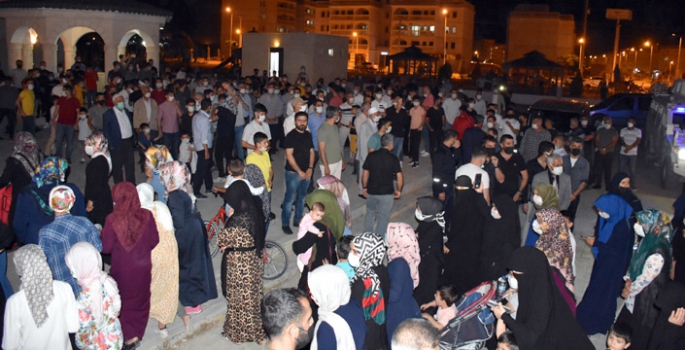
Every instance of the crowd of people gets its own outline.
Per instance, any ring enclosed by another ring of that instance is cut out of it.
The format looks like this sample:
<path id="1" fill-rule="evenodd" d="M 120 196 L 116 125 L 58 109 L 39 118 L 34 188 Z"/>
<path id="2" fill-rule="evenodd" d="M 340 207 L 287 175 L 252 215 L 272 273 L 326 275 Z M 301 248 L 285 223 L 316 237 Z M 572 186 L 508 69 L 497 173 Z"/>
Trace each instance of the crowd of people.
<path id="1" fill-rule="evenodd" d="M 113 64 L 103 92 L 93 88 L 93 69 L 79 62 L 55 75 L 39 65 L 22 76 L 10 73 L 0 88 L 0 101 L 14 99 L 7 128 L 15 147 L 0 178 L 4 198 L 11 203 L 1 224 L 0 268 L 6 268 L 7 252 L 17 242 L 14 260 L 22 284 L 15 294 L 4 272 L 0 276 L 4 317 L 3 348 L 136 349 L 151 317 L 163 338 L 177 315 L 188 329 L 192 315 L 202 312 L 202 304 L 219 296 L 205 229 L 196 201 L 220 194 L 224 201 L 227 222 L 216 237 L 221 253 L 220 285 L 227 307 L 222 337 L 235 343 L 258 342 L 266 349 L 437 349 L 441 334 L 459 314 L 466 294 L 498 278 L 509 286 L 479 317 L 493 333 L 462 349 L 593 349 L 588 336 L 606 333 L 609 349 L 677 349 L 685 347 L 685 265 L 675 263 L 685 256 L 684 233 L 685 195 L 675 201 L 673 220 L 660 210 L 644 209 L 634 192 L 637 151 L 642 136 L 633 119 L 618 133 L 607 116 L 597 126 L 586 117 L 568 120 L 561 131 L 558 122 L 520 113 L 499 95 L 496 103 L 487 103 L 480 89 L 470 98 L 448 80 L 419 83 L 397 79 L 311 81 L 304 66 L 291 83 L 286 75 L 254 75 L 232 80 L 166 69 L 158 74 L 152 63 L 125 57 Z M 263 292 L 264 240 L 275 217 L 274 205 L 280 205 L 281 233 L 294 236 L 292 250 L 300 276 L 296 288 Z M 392 222 L 392 213 L 405 188 L 404 166 L 416 168 L 433 192 L 416 200 L 415 223 Z M 573 231 L 583 191 L 603 186 L 607 190 L 594 203 L 596 230 L 578 243 Z M 589 285 L 581 300 L 575 289 L 577 244 L 590 244 L 595 259 Z M 78 137 L 86 179 L 83 191 L 69 180 L 73 138 Z M 353 187 L 366 203 L 363 233 L 354 232 L 350 196 Z M 44 148 L 37 143 L 35 119 L 44 117 L 52 134 Z M 271 203 L 274 186 L 285 188 L 283 203 Z M 342 173 L 348 166 L 356 177 L 350 184 L 342 181 Z M 285 169 L 274 169 L 272 159 L 278 156 L 285 158 Z M 614 153 L 619 153 L 619 173 L 613 174 Z M 617 299 L 626 300 L 617 317 Z"/>

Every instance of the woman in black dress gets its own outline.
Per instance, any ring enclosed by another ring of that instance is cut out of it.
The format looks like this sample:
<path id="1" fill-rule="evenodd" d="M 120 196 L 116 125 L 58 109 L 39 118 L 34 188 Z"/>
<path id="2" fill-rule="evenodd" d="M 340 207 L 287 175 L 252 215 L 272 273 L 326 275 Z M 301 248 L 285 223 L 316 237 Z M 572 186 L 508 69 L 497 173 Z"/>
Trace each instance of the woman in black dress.
<path id="1" fill-rule="evenodd" d="M 104 228 L 106 216 L 113 212 L 113 202 L 111 194 L 111 190 L 108 182 L 111 170 L 111 159 L 108 152 L 108 142 L 102 133 L 98 132 L 88 137 L 85 141 L 85 152 L 92 158 L 86 167 L 86 180 L 85 191 L 86 209 L 90 221 L 97 225 Z"/>
<path id="2" fill-rule="evenodd" d="M 445 221 L 443 216 L 442 205 L 441 201 L 429 196 L 417 198 L 417 207 L 415 215 L 419 221 L 419 224 L 415 231 L 417 235 L 421 260 L 418 267 L 419 275 L 419 284 L 414 290 L 414 297 L 420 306 L 434 300 L 434 295 L 439 286 L 440 273 L 444 263 L 443 240 L 445 228 Z"/>

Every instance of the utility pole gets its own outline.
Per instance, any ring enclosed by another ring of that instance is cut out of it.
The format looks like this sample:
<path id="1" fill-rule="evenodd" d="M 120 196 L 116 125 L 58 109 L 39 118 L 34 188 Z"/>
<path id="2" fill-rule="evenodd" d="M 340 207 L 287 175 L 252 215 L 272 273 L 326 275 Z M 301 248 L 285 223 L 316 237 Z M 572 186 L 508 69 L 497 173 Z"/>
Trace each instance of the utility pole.
<path id="1" fill-rule="evenodd" d="M 587 42 L 587 23 L 589 11 L 589 0 L 585 0 L 584 12 L 583 19 L 583 24 L 581 40 L 584 40 L 581 44 L 579 61 L 579 69 L 582 77 L 583 71 L 583 64 L 584 59 L 583 48 L 584 42 Z"/>
<path id="2" fill-rule="evenodd" d="M 632 11 L 624 9 L 606 9 L 606 19 L 616 20 L 616 31 L 614 44 L 613 59 L 613 65 L 609 71 L 613 73 L 617 66 L 617 57 L 619 49 L 620 35 L 620 20 L 632 20 Z M 615 74 L 611 74 L 612 78 L 612 81 L 615 80 Z"/>

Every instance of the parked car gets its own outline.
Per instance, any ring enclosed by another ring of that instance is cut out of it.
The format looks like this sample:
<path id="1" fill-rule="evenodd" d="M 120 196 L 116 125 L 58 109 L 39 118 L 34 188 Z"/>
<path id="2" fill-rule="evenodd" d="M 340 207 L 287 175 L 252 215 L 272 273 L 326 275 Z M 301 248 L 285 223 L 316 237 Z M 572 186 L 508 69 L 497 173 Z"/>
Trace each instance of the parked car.
<path id="1" fill-rule="evenodd" d="M 580 119 L 581 116 L 589 116 L 590 108 L 589 104 L 583 101 L 554 98 L 547 98 L 535 102 L 529 109 L 528 126 L 534 117 L 540 117 L 544 120 L 551 119 L 556 130 L 561 133 L 567 133 L 570 129 L 570 119 L 575 118 Z"/>
<path id="2" fill-rule="evenodd" d="M 630 117 L 634 117 L 638 128 L 644 128 L 652 100 L 652 94 L 623 93 L 615 94 L 596 105 L 591 107 L 590 112 L 593 122 L 599 123 L 604 116 L 610 116 L 615 127 L 619 130 L 627 125 L 627 121 Z"/>
<path id="3" fill-rule="evenodd" d="M 604 77 L 598 76 L 594 76 L 589 78 L 584 79 L 583 84 L 584 86 L 588 88 L 599 89 L 601 82 L 605 80 Z"/>

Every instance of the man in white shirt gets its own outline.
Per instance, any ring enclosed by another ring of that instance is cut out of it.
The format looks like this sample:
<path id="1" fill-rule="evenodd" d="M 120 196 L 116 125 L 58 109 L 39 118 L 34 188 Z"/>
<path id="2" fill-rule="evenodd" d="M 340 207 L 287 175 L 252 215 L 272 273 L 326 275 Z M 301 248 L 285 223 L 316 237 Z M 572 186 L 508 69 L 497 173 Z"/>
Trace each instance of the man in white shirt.
<path id="1" fill-rule="evenodd" d="M 291 103 L 293 112 L 287 116 L 284 120 L 283 125 L 284 135 L 287 136 L 295 127 L 295 119 L 294 117 L 296 112 L 306 112 L 307 108 L 306 102 L 299 97 L 291 99 Z"/>
<path id="2" fill-rule="evenodd" d="M 455 175 L 455 179 L 463 175 L 468 176 L 474 185 L 479 174 L 480 174 L 480 185 L 483 189 L 483 195 L 487 202 L 490 203 L 490 195 L 489 191 L 490 185 L 490 179 L 488 174 L 482 167 L 488 157 L 488 153 L 485 147 L 479 146 L 473 150 L 472 155 L 471 162 L 463 165 L 458 168 Z"/>
<path id="3" fill-rule="evenodd" d="M 388 86 L 385 91 L 385 93 L 382 98 L 382 100 L 385 104 L 387 106 L 392 106 L 392 97 L 393 91 L 392 86 Z"/>
<path id="4" fill-rule="evenodd" d="M 349 105 L 357 105 L 361 106 L 363 104 L 364 100 L 364 95 L 362 89 L 362 85 L 357 83 L 354 87 L 353 92 L 353 102 Z"/>
<path id="5" fill-rule="evenodd" d="M 259 99 L 258 102 L 263 105 L 268 112 L 265 121 L 270 129 L 270 131 L 267 135 L 271 141 L 272 137 L 272 134 L 275 139 L 271 143 L 271 148 L 270 153 L 273 153 L 277 151 L 277 145 L 280 138 L 278 127 L 279 118 L 283 115 L 283 103 L 279 95 L 275 95 L 276 89 L 273 83 L 267 84 L 267 94 L 263 94 Z M 250 139 L 250 143 L 254 141 Z M 249 150 L 248 154 L 252 152 Z M 254 135 L 250 135 L 251 138 Z"/>
<path id="6" fill-rule="evenodd" d="M 485 116 L 487 108 L 487 105 L 482 95 L 483 91 L 479 88 L 476 93 L 475 98 L 475 104 L 474 109 L 478 115 L 480 115 Z"/>
<path id="7" fill-rule="evenodd" d="M 16 60 L 16 68 L 12 69 L 9 72 L 9 77 L 10 75 L 13 79 L 13 86 L 19 89 L 23 88 L 22 87 L 22 82 L 27 76 L 27 72 L 23 67 L 23 61 L 21 60 Z"/>
<path id="8" fill-rule="evenodd" d="M 450 130 L 454 122 L 457 117 L 461 112 L 460 110 L 462 103 L 458 96 L 457 89 L 452 89 L 449 97 L 444 100 L 442 106 L 445 113 L 446 122 L 445 126 L 445 130 Z"/>
<path id="9" fill-rule="evenodd" d="M 255 148 L 254 141 L 254 134 L 258 132 L 263 132 L 271 141 L 271 135 L 269 125 L 265 122 L 267 113 L 266 107 L 263 104 L 259 103 L 254 106 L 254 119 L 249 123 L 245 127 L 243 132 L 242 143 L 243 148 L 247 149 L 248 155 L 253 152 Z"/>
<path id="10" fill-rule="evenodd" d="M 391 103 L 386 103 L 383 99 L 382 89 L 377 89 L 375 93 L 375 98 L 371 103 L 371 107 L 377 109 L 381 116 L 386 116 L 386 109 L 387 109 L 393 104 Z"/>
<path id="11" fill-rule="evenodd" d="M 350 125 L 354 117 L 353 110 L 352 110 L 354 105 L 362 106 L 363 102 L 363 97 L 361 103 L 357 104 L 356 101 L 356 95 L 352 93 L 347 93 L 347 100 L 342 104 L 339 107 L 341 115 L 339 126 L 340 148 L 344 153 L 344 146 L 350 134 Z"/>
<path id="12" fill-rule="evenodd" d="M 517 142 L 517 137 L 520 131 L 520 122 L 516 118 L 516 114 L 514 109 L 510 107 L 507 109 L 503 119 L 498 123 L 497 127 L 500 131 L 500 137 L 503 135 L 510 135 L 514 140 L 515 146 Z"/>
<path id="13" fill-rule="evenodd" d="M 378 131 L 377 124 L 381 118 L 380 113 L 375 107 L 369 107 L 369 103 L 363 104 L 363 113 L 360 115 L 367 115 L 368 117 L 364 118 L 357 128 L 357 150 L 356 159 L 362 167 L 368 155 L 368 140 Z M 358 194 L 362 196 L 363 188 L 361 178 L 362 172 L 358 172 Z M 358 115 L 357 120 L 361 119 Z"/>
<path id="14" fill-rule="evenodd" d="M 628 173 L 630 180 L 630 185 L 633 190 L 637 187 L 635 185 L 636 181 L 635 172 L 638 153 L 638 147 L 641 141 L 642 136 L 642 132 L 639 128 L 635 127 L 635 118 L 632 117 L 628 119 L 627 127 L 620 130 L 620 140 L 621 146 L 619 158 L 619 171 Z"/>
<path id="15" fill-rule="evenodd" d="M 203 99 L 201 103 L 201 110 L 194 114 L 192 121 L 193 141 L 197 159 L 196 171 L 192 186 L 194 193 L 197 198 L 207 198 L 200 192 L 203 182 L 205 185 L 206 193 L 211 193 L 213 184 L 211 168 L 212 164 L 211 160 L 213 141 L 213 135 L 211 129 L 211 120 L 210 115 L 212 108 L 212 103 L 210 99 Z"/>

